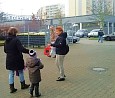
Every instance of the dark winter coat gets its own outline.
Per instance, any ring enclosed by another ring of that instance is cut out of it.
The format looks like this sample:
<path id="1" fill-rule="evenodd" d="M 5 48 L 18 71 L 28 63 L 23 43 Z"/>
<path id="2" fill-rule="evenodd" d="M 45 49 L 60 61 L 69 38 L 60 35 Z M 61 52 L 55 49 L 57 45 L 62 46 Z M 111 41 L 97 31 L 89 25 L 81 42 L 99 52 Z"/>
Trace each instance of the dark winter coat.
<path id="1" fill-rule="evenodd" d="M 103 30 L 99 30 L 98 32 L 98 36 L 103 36 L 104 35 Z"/>
<path id="2" fill-rule="evenodd" d="M 56 54 L 61 55 L 65 55 L 66 42 L 67 34 L 68 33 L 61 33 L 57 38 L 54 44 L 51 44 L 51 46 L 56 47 Z"/>
<path id="3" fill-rule="evenodd" d="M 29 74 L 29 78 L 31 83 L 39 83 L 41 80 L 41 76 L 40 69 L 41 69 L 45 66 L 41 63 L 40 59 L 32 57 L 28 58 L 27 58 L 26 62 L 26 66 L 28 67 Z"/>
<path id="4" fill-rule="evenodd" d="M 29 50 L 23 47 L 19 39 L 15 36 L 8 36 L 6 39 L 4 46 L 4 51 L 6 54 L 6 69 L 9 70 L 20 70 L 24 69 L 24 62 L 22 53 L 29 53 Z"/>

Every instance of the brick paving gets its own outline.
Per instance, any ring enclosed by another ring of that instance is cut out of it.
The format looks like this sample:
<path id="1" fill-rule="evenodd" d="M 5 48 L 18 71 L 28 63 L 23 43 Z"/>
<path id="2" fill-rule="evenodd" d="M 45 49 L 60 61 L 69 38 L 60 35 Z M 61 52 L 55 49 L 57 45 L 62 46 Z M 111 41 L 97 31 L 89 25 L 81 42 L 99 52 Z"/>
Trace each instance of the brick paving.
<path id="1" fill-rule="evenodd" d="M 45 66 L 43 70 L 41 70 L 42 77 L 42 81 L 40 84 L 40 91 L 42 95 L 40 98 L 115 98 L 115 43 L 114 41 L 110 42 L 99 43 L 95 40 L 89 40 L 84 38 L 80 40 L 80 42 L 76 44 L 70 45 L 70 51 L 66 57 L 64 62 L 65 68 L 66 80 L 61 82 L 56 81 L 56 80 L 58 76 L 58 71 L 56 66 L 55 65 L 55 59 L 53 58 L 49 58 L 43 55 L 43 49 L 36 49 L 36 50 L 38 54 Z M 8 76 L 8 72 L 5 68 L 5 55 L 3 52 L 3 47 L 0 47 L 1 52 L 0 53 L 0 98 L 28 98 L 30 97 L 29 93 L 29 89 L 23 90 L 20 89 L 19 77 L 15 77 L 15 86 L 18 90 L 16 93 L 12 94 L 9 93 Z M 95 71 L 92 69 L 96 67 L 103 68 L 106 70 L 104 71 Z M 27 83 L 29 83 L 28 76 L 28 72 L 29 71 L 25 70 L 25 79 Z M 28 55 L 24 55 L 25 60 L 27 56 Z"/>

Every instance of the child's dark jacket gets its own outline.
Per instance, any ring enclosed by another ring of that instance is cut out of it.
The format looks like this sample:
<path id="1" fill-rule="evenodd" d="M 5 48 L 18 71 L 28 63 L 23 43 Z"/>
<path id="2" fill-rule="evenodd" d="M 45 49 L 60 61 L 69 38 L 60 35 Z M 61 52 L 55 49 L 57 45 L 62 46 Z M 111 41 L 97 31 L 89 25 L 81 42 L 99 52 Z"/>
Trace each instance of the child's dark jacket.
<path id="1" fill-rule="evenodd" d="M 41 80 L 41 76 L 40 69 L 41 69 L 45 66 L 41 63 L 40 59 L 32 57 L 28 57 L 30 58 L 27 58 L 26 63 L 27 68 L 28 67 L 29 74 L 29 78 L 31 83 L 39 83 Z"/>

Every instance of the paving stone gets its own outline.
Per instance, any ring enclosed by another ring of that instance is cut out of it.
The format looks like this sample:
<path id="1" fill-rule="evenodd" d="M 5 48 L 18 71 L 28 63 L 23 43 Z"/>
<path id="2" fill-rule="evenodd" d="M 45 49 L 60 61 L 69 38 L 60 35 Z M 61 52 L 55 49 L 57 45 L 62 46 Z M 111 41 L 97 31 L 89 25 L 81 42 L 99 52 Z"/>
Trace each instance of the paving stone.
<path id="1" fill-rule="evenodd" d="M 66 80 L 61 82 L 57 81 L 56 80 L 59 75 L 58 70 L 55 64 L 55 58 L 50 58 L 43 55 L 43 49 L 34 49 L 36 50 L 38 55 L 41 59 L 44 64 L 45 65 L 43 70 L 41 70 L 42 78 L 42 80 L 40 84 L 40 91 L 42 95 L 40 98 L 115 98 L 115 49 L 115 42 L 113 41 L 104 41 L 104 43 L 98 43 L 97 40 L 89 40 L 85 38 L 82 38 L 79 43 L 71 45 L 70 46 L 70 51 L 65 58 L 64 65 L 66 77 Z M 23 90 L 20 89 L 20 85 L 19 78 L 15 76 L 15 87 L 18 89 L 16 93 L 12 94 L 9 93 L 8 76 L 8 72 L 5 68 L 5 54 L 3 51 L 3 47 L 0 47 L 1 52 L 0 53 L 0 80 L 0 98 L 28 98 L 30 97 L 29 93 L 29 89 Z M 26 83 L 30 83 L 29 80 L 28 75 L 28 71 L 27 69 L 23 72 L 25 73 L 25 77 Z M 105 71 L 95 71 L 92 69 L 96 67 L 100 68 L 104 68 L 107 70 Z M 24 59 L 26 59 L 28 55 L 24 55 Z"/>

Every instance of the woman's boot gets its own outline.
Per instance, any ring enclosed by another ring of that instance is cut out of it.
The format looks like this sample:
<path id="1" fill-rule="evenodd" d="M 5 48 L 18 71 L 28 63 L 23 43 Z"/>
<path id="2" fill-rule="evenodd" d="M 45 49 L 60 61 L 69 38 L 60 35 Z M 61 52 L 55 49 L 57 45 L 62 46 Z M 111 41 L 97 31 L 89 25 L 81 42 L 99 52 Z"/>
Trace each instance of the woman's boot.
<path id="1" fill-rule="evenodd" d="M 14 82 L 13 84 L 9 84 L 10 86 L 10 93 L 13 93 L 17 91 L 18 90 L 14 88 Z"/>
<path id="2" fill-rule="evenodd" d="M 21 82 L 21 89 L 27 89 L 30 85 L 29 84 L 25 84 L 25 81 Z"/>

